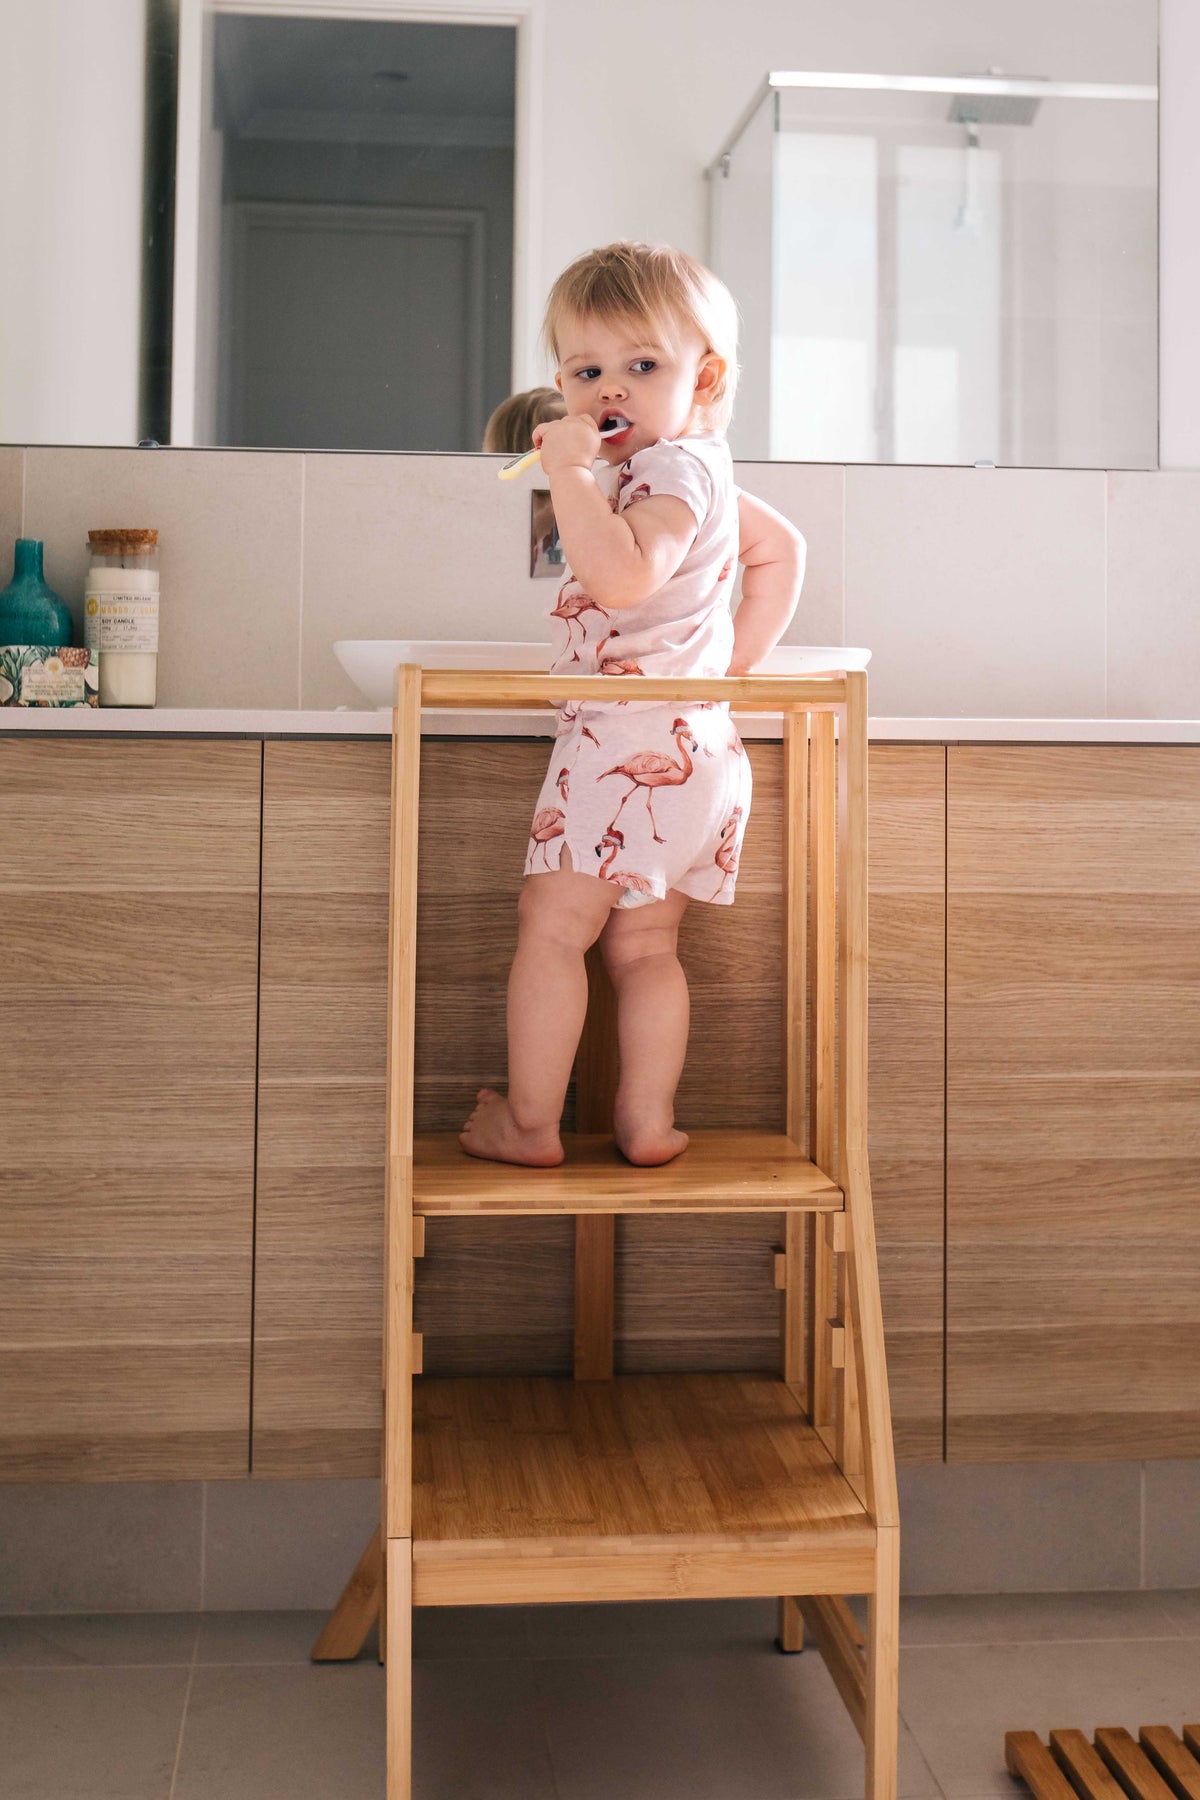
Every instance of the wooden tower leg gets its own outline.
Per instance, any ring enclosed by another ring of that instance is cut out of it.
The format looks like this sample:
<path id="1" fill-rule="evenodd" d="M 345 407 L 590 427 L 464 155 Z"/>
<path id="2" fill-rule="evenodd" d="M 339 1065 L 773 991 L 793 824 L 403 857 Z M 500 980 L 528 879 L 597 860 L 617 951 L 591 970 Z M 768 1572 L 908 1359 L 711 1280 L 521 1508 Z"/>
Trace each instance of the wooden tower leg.
<path id="1" fill-rule="evenodd" d="M 575 1380 L 610 1380 L 614 1371 L 614 1288 L 615 1220 L 612 1214 L 575 1217 L 574 1374 Z M 581 1133 L 611 1132 L 617 1077 L 617 1038 L 615 994 L 597 942 L 587 951 L 588 1007 L 575 1065 L 576 1093 L 576 1130 Z"/>
<path id="2" fill-rule="evenodd" d="M 783 952 L 782 961 L 785 1085 L 785 1129 L 789 1137 L 811 1154 L 807 1107 L 806 1054 L 808 786 L 808 714 L 792 711 L 785 713 L 783 731 Z M 781 1317 L 783 1378 L 807 1411 L 811 1408 L 811 1363 L 806 1353 L 804 1312 L 808 1220 L 804 1214 L 788 1213 L 784 1225 Z M 796 1597 L 786 1595 L 779 1598 L 776 1643 L 781 1652 L 796 1653 L 804 1648 L 804 1622 Z"/>
<path id="3" fill-rule="evenodd" d="M 386 1671 L 386 1800 L 411 1800 L 412 1788 L 412 1554 L 411 1539 L 391 1539 L 387 1547 L 387 1603 L 389 1652 Z"/>
<path id="4" fill-rule="evenodd" d="M 311 1661 L 353 1660 L 357 1657 L 372 1623 L 380 1612 L 382 1562 L 381 1545 L 382 1529 L 378 1526 L 310 1653 Z M 384 1661 L 381 1618 L 379 1661 Z"/>
<path id="5" fill-rule="evenodd" d="M 418 1248 L 413 1212 L 414 1074 L 417 928 L 417 864 L 422 670 L 416 665 L 404 665 L 398 670 L 393 735 L 387 1034 L 387 1163 L 385 1193 L 383 1528 L 386 1557 L 381 1637 L 386 1663 L 386 1800 L 411 1800 L 412 1444 L 413 1376 L 420 1367 L 420 1346 L 413 1334 L 414 1253 Z"/>
<path id="6" fill-rule="evenodd" d="M 809 920 L 807 936 L 810 1013 L 808 1075 L 809 1156 L 826 1174 L 835 1177 L 836 783 L 836 749 L 833 714 L 825 712 L 812 714 L 809 819 Z M 809 1344 L 811 1363 L 810 1406 L 813 1426 L 829 1426 L 834 1420 L 833 1372 L 827 1347 L 827 1323 L 837 1310 L 834 1293 L 836 1220 L 815 1221 L 812 1281 L 813 1299 Z"/>
<path id="7" fill-rule="evenodd" d="M 866 1755 L 865 1800 L 894 1800 L 897 1792 L 898 1722 L 899 1597 L 899 1530 L 893 1527 L 879 1529 L 876 1552 L 875 1591 L 869 1596 L 866 1645 L 864 1746 Z"/>

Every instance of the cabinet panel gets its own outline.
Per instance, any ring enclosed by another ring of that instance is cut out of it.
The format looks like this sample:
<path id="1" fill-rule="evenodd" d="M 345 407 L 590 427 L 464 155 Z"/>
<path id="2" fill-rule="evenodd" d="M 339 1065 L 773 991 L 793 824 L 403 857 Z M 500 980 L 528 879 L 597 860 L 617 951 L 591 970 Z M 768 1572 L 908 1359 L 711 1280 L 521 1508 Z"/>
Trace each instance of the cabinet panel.
<path id="1" fill-rule="evenodd" d="M 11 1480 L 172 1479 L 244 1476 L 248 1467 L 261 744 L 252 742 L 6 737 L 0 740 L 0 934 L 5 946 L 4 1030 L 0 1033 L 0 1116 L 5 1121 L 0 1183 L 3 1253 L 0 1266 L 0 1478 Z"/>
<path id="2" fill-rule="evenodd" d="M 265 746 L 262 957 L 253 1470 L 261 1476 L 375 1475 L 378 1471 L 390 747 L 385 742 L 270 742 Z M 873 907 L 878 886 L 872 1076 L 879 1084 L 872 1130 L 889 1346 L 897 1361 L 892 1386 L 902 1456 L 941 1455 L 943 751 L 889 746 L 872 754 Z M 545 741 L 429 740 L 423 748 L 417 1043 L 418 1129 L 457 1129 L 479 1085 L 505 1082 L 505 993 L 529 818 L 546 765 Z M 780 747 L 753 743 L 755 798 L 734 908 L 689 907 L 680 941 L 692 988 L 692 1045 L 679 1097 L 680 1119 L 781 1127 L 780 999 Z M 620 1368 L 770 1368 L 778 1362 L 778 1298 L 772 1279 L 779 1220 L 619 1220 L 617 1354 Z M 429 1372 L 570 1370 L 573 1237 L 570 1221 L 431 1221 L 417 1283 L 416 1319 Z"/>
<path id="3" fill-rule="evenodd" d="M 945 751 L 941 746 L 871 745 L 869 756 L 869 1149 L 895 1449 L 900 1462 L 940 1461 L 943 1453 L 943 1342 L 945 979 Z"/>
<path id="4" fill-rule="evenodd" d="M 1190 746 L 955 747 L 949 751 L 948 1154 L 948 1437 L 950 1458 L 967 1461 L 1195 1456 L 1200 1450 L 1200 754 Z"/>

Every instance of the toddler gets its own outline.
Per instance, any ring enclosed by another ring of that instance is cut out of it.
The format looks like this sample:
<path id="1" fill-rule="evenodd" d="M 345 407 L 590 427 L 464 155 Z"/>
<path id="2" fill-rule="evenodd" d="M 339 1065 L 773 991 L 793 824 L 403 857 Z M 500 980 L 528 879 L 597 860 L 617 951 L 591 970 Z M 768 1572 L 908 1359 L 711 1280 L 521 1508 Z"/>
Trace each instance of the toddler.
<path id="1" fill-rule="evenodd" d="M 803 571 L 804 540 L 779 513 L 735 487 L 725 437 L 736 381 L 736 310 L 725 286 L 695 260 L 667 246 L 622 242 L 583 255 L 558 278 L 548 300 L 544 329 L 567 413 L 534 429 L 569 570 L 550 615 L 557 643 L 552 673 L 611 675 L 624 698 L 562 706 L 554 750 L 534 814 L 518 914 L 518 943 L 508 985 L 508 1092 L 481 1089 L 459 1141 L 472 1155 L 533 1166 L 561 1163 L 560 1118 L 588 1001 L 584 953 L 597 938 L 616 993 L 620 1069 L 613 1124 L 617 1147 L 633 1164 L 662 1164 L 686 1149 L 687 1135 L 674 1127 L 674 1098 L 686 1051 L 690 999 L 676 948 L 679 922 L 689 899 L 731 905 L 751 795 L 750 766 L 726 703 L 663 704 L 636 700 L 639 675 L 720 676 L 750 673 L 778 641 L 795 610 Z M 742 598 L 734 618 L 730 601 L 736 561 L 744 565 Z"/>

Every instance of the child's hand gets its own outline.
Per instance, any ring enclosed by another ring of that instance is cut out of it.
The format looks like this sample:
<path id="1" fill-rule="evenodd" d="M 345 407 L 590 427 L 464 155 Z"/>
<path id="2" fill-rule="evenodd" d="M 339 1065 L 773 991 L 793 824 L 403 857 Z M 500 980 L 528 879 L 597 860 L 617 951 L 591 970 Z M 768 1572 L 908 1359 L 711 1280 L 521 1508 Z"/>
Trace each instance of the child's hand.
<path id="1" fill-rule="evenodd" d="M 543 422 L 535 427 L 533 433 L 534 446 L 540 450 L 542 466 L 548 477 L 567 467 L 582 467 L 589 470 L 599 454 L 601 442 L 599 429 L 589 415 L 579 414 Z"/>

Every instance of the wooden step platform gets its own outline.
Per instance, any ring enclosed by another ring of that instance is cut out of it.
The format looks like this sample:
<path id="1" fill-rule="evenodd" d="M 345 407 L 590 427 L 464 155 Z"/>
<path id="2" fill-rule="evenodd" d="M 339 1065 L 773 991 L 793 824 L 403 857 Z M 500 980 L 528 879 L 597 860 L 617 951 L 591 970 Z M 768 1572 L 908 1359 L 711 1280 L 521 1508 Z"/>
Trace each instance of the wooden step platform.
<path id="1" fill-rule="evenodd" d="M 577 1214 L 649 1211 L 662 1212 L 835 1211 L 844 1208 L 843 1192 L 786 1135 L 749 1131 L 709 1131 L 691 1132 L 687 1151 L 666 1166 L 644 1170 L 627 1163 L 608 1134 L 562 1134 L 566 1161 L 555 1169 L 537 1169 L 486 1161 L 465 1154 L 455 1134 L 418 1134 L 414 1140 L 413 1204 L 415 1212 L 428 1216 Z"/>
<path id="2" fill-rule="evenodd" d="M 872 1585 L 876 1532 L 862 1505 L 786 1385 L 776 1377 L 738 1374 L 621 1375 L 608 1382 L 576 1383 L 569 1378 L 418 1377 L 414 1382 L 413 1603 L 421 1605 L 862 1593 Z"/>
<path id="3" fill-rule="evenodd" d="M 1025 1781 L 1038 1800 L 1200 1800 L 1200 1724 L 1184 1724 L 1179 1735 L 1166 1725 L 1141 1726 L 1137 1740 L 1123 1727 L 1096 1727 L 1092 1745 L 1080 1729 L 1051 1731 L 1047 1748 L 1031 1730 L 1005 1733 L 1005 1760 L 1010 1773 Z"/>

